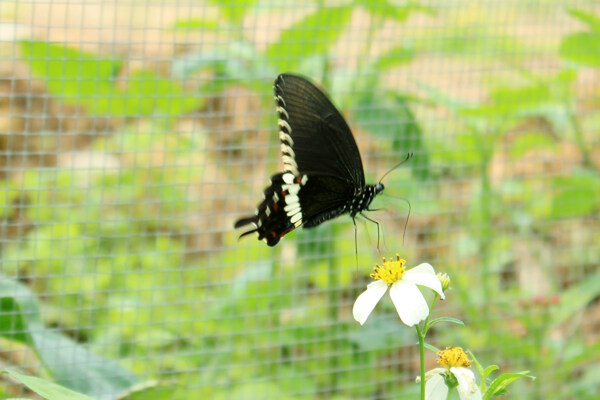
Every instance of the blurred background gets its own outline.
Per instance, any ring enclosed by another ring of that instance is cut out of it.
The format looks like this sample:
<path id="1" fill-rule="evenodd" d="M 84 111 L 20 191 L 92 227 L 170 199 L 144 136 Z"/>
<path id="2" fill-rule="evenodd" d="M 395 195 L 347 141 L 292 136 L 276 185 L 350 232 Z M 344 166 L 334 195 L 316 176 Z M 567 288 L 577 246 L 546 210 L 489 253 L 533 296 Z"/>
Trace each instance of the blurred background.
<path id="1" fill-rule="evenodd" d="M 530 370 L 536 381 L 521 380 L 510 387 L 505 399 L 598 399 L 600 381 L 600 6 L 594 0 L 424 1 L 368 0 L 287 2 L 226 0 L 222 1 L 51 0 L 0 2 L 0 369 L 13 369 L 52 380 L 101 400 L 123 398 L 140 389 L 144 399 L 415 399 L 419 359 L 415 332 L 400 323 L 388 298 L 380 304 L 363 328 L 352 319 L 351 307 L 381 256 L 402 255 L 411 267 L 425 261 L 452 276 L 452 288 L 433 314 L 463 319 L 467 326 L 437 325 L 427 337 L 436 347 L 459 346 L 472 350 L 484 365 L 497 364 L 504 371 Z M 346 215 L 312 230 L 295 230 L 272 249 L 252 236 L 240 241 L 232 226 L 236 218 L 253 212 L 271 175 L 281 169 L 272 84 L 280 72 L 300 73 L 322 86 L 350 123 L 362 155 L 367 181 L 373 183 L 411 151 L 415 158 L 385 178 L 386 191 L 372 205 L 383 210 L 368 214 L 382 226 L 381 252 L 377 251 L 376 225 L 358 221 L 358 266 L 355 259 L 354 226 Z M 0 397 L 36 397 L 5 375 L 0 383 Z M 403 240 L 408 208 L 406 198 L 413 208 Z M 427 355 L 427 369 L 436 366 L 432 352 Z"/>

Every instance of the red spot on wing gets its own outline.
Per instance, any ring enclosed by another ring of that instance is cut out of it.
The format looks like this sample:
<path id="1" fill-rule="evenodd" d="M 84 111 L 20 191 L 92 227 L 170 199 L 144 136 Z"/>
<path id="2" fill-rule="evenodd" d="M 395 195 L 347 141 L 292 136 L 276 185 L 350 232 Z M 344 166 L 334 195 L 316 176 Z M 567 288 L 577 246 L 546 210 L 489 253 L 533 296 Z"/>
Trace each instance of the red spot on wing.
<path id="1" fill-rule="evenodd" d="M 274 211 L 278 211 L 278 203 L 273 203 L 273 209 Z"/>
<path id="2" fill-rule="evenodd" d="M 287 233 L 291 232 L 294 228 L 295 227 L 291 227 L 287 229 L 280 235 L 280 237 L 284 237 Z"/>

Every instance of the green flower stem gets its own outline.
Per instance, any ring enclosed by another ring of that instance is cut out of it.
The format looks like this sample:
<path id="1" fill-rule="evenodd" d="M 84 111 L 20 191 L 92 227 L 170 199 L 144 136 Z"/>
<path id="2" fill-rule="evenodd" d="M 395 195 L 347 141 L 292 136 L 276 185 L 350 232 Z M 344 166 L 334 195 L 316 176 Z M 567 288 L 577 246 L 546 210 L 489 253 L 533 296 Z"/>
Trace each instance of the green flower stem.
<path id="1" fill-rule="evenodd" d="M 428 329 L 429 329 L 428 325 L 431 313 L 431 311 L 433 308 L 439 296 L 435 291 L 434 293 L 434 297 L 429 307 L 429 309 L 430 311 L 423 324 L 423 339 L 427 333 Z"/>
<path id="2" fill-rule="evenodd" d="M 420 399 L 425 400 L 425 357 L 424 350 L 425 350 L 424 346 L 425 332 L 421 330 L 420 326 L 417 323 L 416 328 L 419 342 L 420 364 L 420 394 L 421 392 Z"/>
<path id="3" fill-rule="evenodd" d="M 420 399 L 425 400 L 425 341 L 425 337 L 429 328 L 429 319 L 433 308 L 439 296 L 435 291 L 434 297 L 429 307 L 430 312 L 424 321 L 422 329 L 417 323 L 416 328 L 419 343 L 420 363 L 420 393 L 421 391 Z"/>

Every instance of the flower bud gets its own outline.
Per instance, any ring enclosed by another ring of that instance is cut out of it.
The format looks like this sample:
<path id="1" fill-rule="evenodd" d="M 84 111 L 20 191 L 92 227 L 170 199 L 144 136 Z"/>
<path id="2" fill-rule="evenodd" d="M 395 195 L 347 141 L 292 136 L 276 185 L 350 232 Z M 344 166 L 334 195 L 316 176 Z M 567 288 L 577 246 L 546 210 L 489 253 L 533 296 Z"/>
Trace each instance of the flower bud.
<path id="1" fill-rule="evenodd" d="M 439 272 L 436 274 L 442 285 L 443 292 L 444 291 L 446 291 L 450 285 L 451 281 L 451 280 L 448 274 L 446 273 Z"/>

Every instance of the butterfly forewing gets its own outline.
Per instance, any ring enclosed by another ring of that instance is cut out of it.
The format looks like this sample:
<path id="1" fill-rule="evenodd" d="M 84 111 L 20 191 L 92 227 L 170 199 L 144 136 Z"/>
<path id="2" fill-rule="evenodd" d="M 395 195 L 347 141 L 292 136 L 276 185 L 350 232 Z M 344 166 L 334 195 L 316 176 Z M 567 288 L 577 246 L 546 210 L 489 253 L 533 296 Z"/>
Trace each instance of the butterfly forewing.
<path id="1" fill-rule="evenodd" d="M 285 138 L 287 127 L 291 128 L 290 136 L 293 141 L 292 149 L 299 172 L 310 175 L 331 175 L 349 182 L 358 187 L 364 186 L 365 181 L 361 158 L 359 151 L 350 129 L 342 116 L 323 92 L 304 78 L 288 74 L 282 74 L 275 81 L 275 97 L 279 114 L 280 138 Z M 282 151 L 289 144 L 282 139 Z"/>

